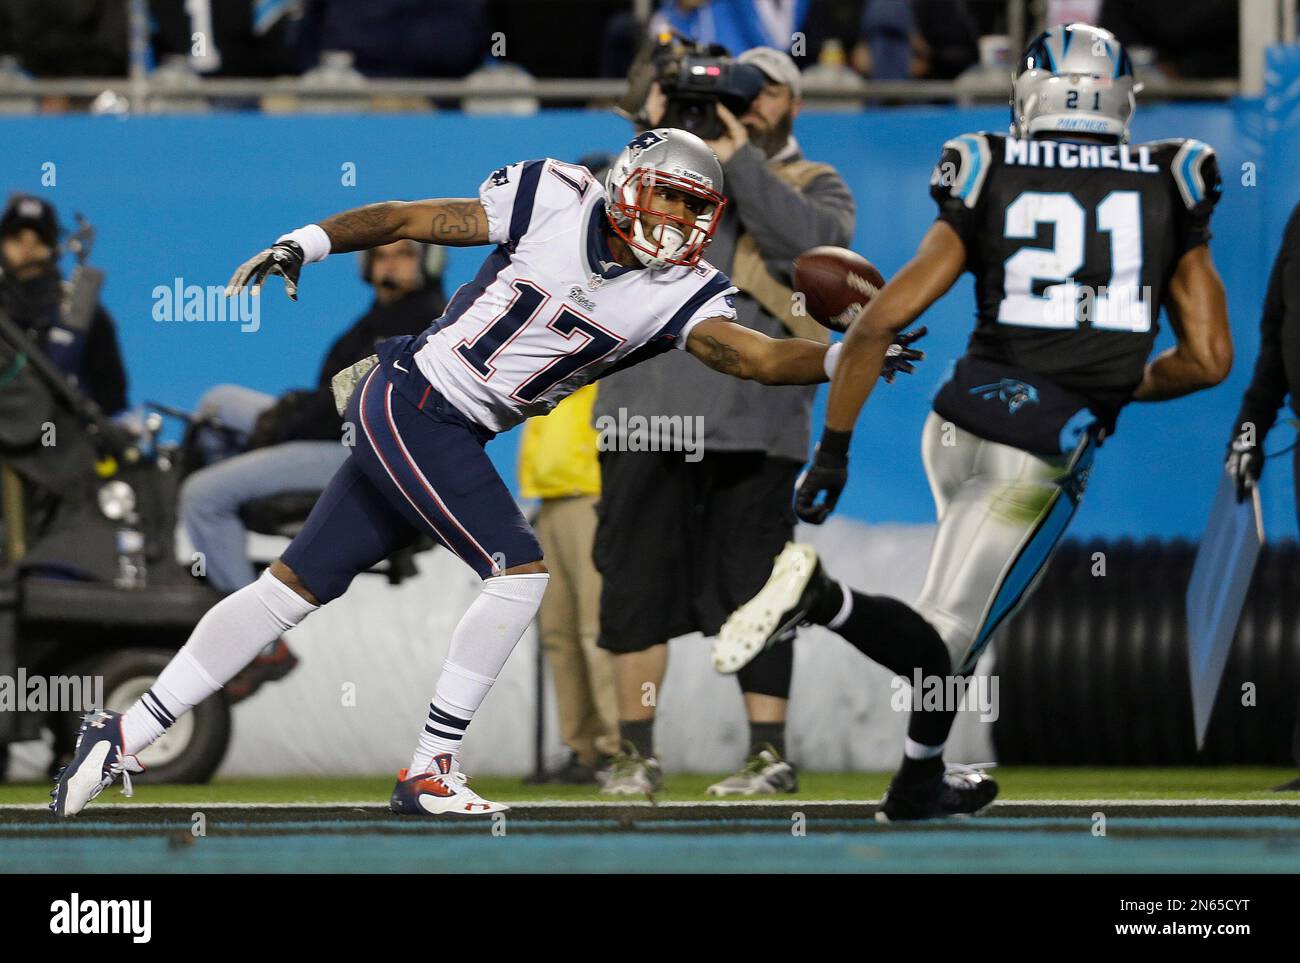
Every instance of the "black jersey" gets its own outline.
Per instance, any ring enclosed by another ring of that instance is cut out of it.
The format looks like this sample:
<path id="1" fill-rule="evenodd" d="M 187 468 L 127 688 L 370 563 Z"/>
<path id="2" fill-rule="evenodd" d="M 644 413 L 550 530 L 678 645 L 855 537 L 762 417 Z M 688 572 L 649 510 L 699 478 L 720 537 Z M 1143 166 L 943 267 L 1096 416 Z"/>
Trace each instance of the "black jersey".
<path id="1" fill-rule="evenodd" d="M 968 268 L 976 280 L 977 326 L 968 345 L 968 355 L 1033 371 L 1084 397 L 1093 406 L 1118 411 L 1139 384 L 1156 335 L 1158 314 L 1170 279 L 1183 253 L 1209 240 L 1209 218 L 1221 190 L 1214 150 L 1196 140 L 1168 140 L 1139 145 L 1109 145 L 1048 138 L 1022 139 L 986 132 L 963 135 L 947 142 L 931 179 L 931 192 L 940 207 L 939 219 L 951 225 L 965 242 Z"/>

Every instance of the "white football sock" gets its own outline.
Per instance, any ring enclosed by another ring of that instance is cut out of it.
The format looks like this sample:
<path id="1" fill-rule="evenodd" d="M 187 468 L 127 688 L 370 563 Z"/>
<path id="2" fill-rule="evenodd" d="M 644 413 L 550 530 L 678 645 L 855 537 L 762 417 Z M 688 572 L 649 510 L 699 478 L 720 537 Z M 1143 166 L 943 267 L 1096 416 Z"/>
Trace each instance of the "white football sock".
<path id="1" fill-rule="evenodd" d="M 946 743 L 942 743 L 936 746 L 928 746 L 915 741 L 910 738 L 905 738 L 904 754 L 907 759 L 922 760 L 942 756 Z"/>
<path id="2" fill-rule="evenodd" d="M 410 775 L 434 771 L 433 757 L 450 753 L 454 765 L 466 729 L 494 683 L 510 654 L 536 615 L 549 579 L 547 574 L 494 576 L 484 581 L 480 596 L 473 602 L 454 630 L 449 653 L 439 677 L 427 720 L 409 767 Z"/>
<path id="3" fill-rule="evenodd" d="M 221 600 L 202 617 L 185 645 L 159 675 L 153 686 L 123 717 L 124 750 L 134 755 L 152 743 L 179 717 L 212 694 L 242 669 L 269 643 L 300 622 L 318 607 L 309 603 L 266 570 L 256 581 Z"/>
<path id="4" fill-rule="evenodd" d="M 852 612 L 854 599 L 851 591 L 839 582 L 834 582 L 841 593 L 841 604 L 837 614 L 825 625 L 832 630 L 838 630 L 848 619 Z"/>

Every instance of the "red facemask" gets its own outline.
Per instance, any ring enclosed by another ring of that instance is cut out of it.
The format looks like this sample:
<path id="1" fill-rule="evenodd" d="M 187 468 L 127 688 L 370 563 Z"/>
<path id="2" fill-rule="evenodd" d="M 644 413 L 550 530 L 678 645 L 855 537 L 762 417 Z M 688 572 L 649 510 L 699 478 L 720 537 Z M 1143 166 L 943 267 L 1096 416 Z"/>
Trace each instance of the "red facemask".
<path id="1" fill-rule="evenodd" d="M 694 266 L 699 262 L 707 245 L 711 242 L 727 201 L 721 194 L 688 177 L 645 168 L 637 168 L 632 171 L 618 187 L 608 212 L 611 227 L 619 237 L 632 248 L 663 264 Z M 679 192 L 705 201 L 709 206 L 691 222 L 683 218 L 654 210 L 651 203 L 654 190 L 667 186 Z M 641 214 L 647 214 L 653 219 L 655 226 L 649 233 L 642 228 Z"/>

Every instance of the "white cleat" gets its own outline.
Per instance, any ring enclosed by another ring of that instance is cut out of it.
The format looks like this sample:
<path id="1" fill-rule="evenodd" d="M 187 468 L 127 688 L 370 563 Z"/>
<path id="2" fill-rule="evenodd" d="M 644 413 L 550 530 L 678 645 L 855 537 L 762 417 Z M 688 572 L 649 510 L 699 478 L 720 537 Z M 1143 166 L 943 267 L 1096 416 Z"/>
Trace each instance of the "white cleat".
<path id="1" fill-rule="evenodd" d="M 395 813 L 403 815 L 433 815 L 476 816 L 508 811 L 507 805 L 486 800 L 468 786 L 468 777 L 458 769 L 452 767 L 449 755 L 434 758 L 435 767 L 449 771 L 428 772 L 410 776 L 407 769 L 400 770 L 390 801 L 390 809 Z"/>
<path id="2" fill-rule="evenodd" d="M 821 570 L 816 551 L 811 546 L 790 542 L 775 559 L 772 572 L 764 586 L 755 596 L 732 613 L 712 642 L 712 658 L 714 667 L 719 673 L 732 674 L 743 668 L 768 647 L 793 637 L 794 630 L 803 620 L 826 579 Z"/>
<path id="3" fill-rule="evenodd" d="M 50 808 L 57 816 L 70 817 L 79 814 L 89 802 L 99 795 L 121 776 L 124 782 L 123 795 L 132 796 L 130 774 L 143 772 L 144 768 L 134 755 L 125 754 L 122 749 L 121 713 L 105 710 L 95 710 L 83 716 L 72 761 L 56 776 Z"/>

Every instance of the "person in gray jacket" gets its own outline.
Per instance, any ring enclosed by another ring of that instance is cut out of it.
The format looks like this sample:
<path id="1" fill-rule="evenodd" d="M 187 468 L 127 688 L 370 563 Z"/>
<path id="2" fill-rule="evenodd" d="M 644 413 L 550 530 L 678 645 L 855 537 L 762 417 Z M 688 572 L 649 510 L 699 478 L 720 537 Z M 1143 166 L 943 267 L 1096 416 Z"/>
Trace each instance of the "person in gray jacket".
<path id="1" fill-rule="evenodd" d="M 593 557 L 603 577 L 599 645 L 613 653 L 624 752 L 616 761 L 602 791 L 620 795 L 652 793 L 663 785 L 653 742 L 654 705 L 667 668 L 667 641 L 697 631 L 713 636 L 732 609 L 752 596 L 764 583 L 772 561 L 793 535 L 792 491 L 808 451 L 815 386 L 771 387 L 727 377 L 682 358 L 666 356 L 655 364 L 632 368 L 605 379 L 596 403 L 595 424 L 600 431 L 602 491 Z M 726 133 L 709 144 L 723 165 L 727 210 L 706 257 L 736 283 L 737 321 L 770 336 L 827 339 L 827 333 L 800 310 L 790 288 L 792 260 L 819 245 L 848 245 L 855 226 L 855 203 L 847 184 L 834 167 L 805 160 L 791 131 L 800 106 L 800 72 L 785 52 L 756 47 L 737 58 L 762 70 L 768 83 L 740 119 L 718 105 Z M 793 645 L 775 646 L 738 673 L 750 726 L 750 756 L 739 772 L 709 788 L 714 795 L 797 792 L 797 773 L 785 758 L 784 728 L 793 667 Z M 663 108 L 654 89 L 646 109 L 655 127 Z"/>

